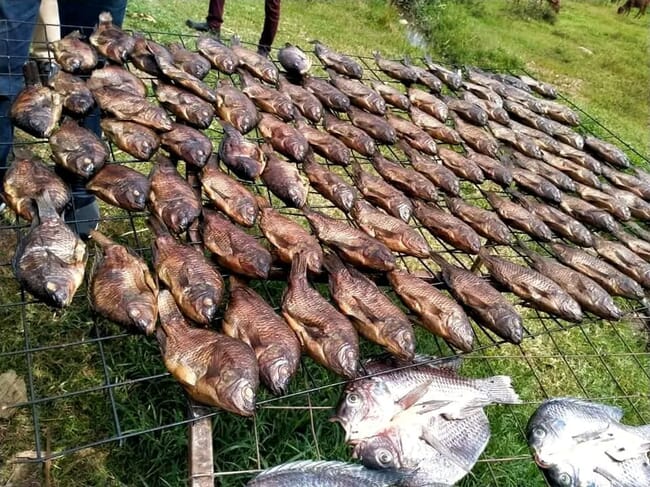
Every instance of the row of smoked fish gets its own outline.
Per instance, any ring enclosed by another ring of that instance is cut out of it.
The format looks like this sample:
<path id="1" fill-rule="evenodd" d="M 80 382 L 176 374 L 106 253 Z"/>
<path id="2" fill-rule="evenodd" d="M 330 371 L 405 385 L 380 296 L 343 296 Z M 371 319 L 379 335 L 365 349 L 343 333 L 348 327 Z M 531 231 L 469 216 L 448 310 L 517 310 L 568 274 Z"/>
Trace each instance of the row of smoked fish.
<path id="1" fill-rule="evenodd" d="M 197 54 L 172 44 L 167 47 L 117 28 L 104 13 L 88 42 L 73 34 L 53 46 L 60 69 L 45 87 L 34 80 L 17 98 L 11 113 L 16 125 L 36 137 L 48 137 L 54 163 L 88 181 L 87 187 L 107 202 L 129 211 L 151 210 L 153 274 L 144 260 L 98 231 L 91 236 L 102 249 L 89 277 L 89 300 L 96 311 L 114 322 L 158 336 L 166 366 L 196 400 L 242 414 L 252 414 L 259 377 L 274 393 L 284 392 L 303 351 L 332 371 L 350 379 L 358 374 L 360 334 L 405 361 L 414 357 L 415 345 L 411 321 L 365 273 L 385 273 L 394 291 L 424 327 L 462 351 L 471 351 L 476 336 L 467 315 L 509 342 L 519 343 L 523 337 L 522 318 L 508 299 L 484 277 L 451 264 L 431 249 L 425 234 L 408 224 L 415 222 L 452 247 L 477 257 L 494 281 L 537 308 L 568 320 L 581 321 L 584 310 L 610 320 L 622 315 L 610 295 L 641 298 L 648 283 L 648 241 L 634 237 L 622 227 L 627 218 L 646 219 L 650 186 L 645 173 L 628 174 L 625 154 L 610 144 L 577 134 L 569 127 L 579 122 L 575 113 L 556 102 L 531 95 L 531 89 L 553 96 L 553 88 L 527 78 L 497 77 L 472 69 L 466 79 L 429 61 L 426 69 L 377 57 L 378 69 L 408 87 L 402 92 L 384 82 L 362 83 L 363 71 L 359 63 L 316 42 L 315 54 L 328 69 L 329 81 L 307 75 L 310 59 L 293 45 L 278 52 L 278 59 L 297 85 L 280 76 L 275 64 L 234 42 L 229 47 L 207 36 L 197 39 Z M 19 282 L 37 298 L 57 307 L 67 306 L 85 277 L 87 246 L 58 216 L 70 198 L 69 187 L 32 153 L 19 151 L 3 182 L 8 205 L 33 224 L 18 246 L 13 264 Z M 489 243 L 516 245 L 510 226 L 527 233 L 537 241 L 550 241 L 554 234 L 598 254 L 554 241 L 548 245 L 556 260 L 517 246 L 528 255 L 529 268 L 490 253 L 480 237 Z M 108 139 L 136 159 L 155 161 L 148 177 L 124 164 L 108 164 L 108 149 L 102 141 L 74 120 L 96 102 L 103 112 L 101 124 Z M 266 278 L 274 264 L 291 266 L 279 316 L 245 281 Z M 396 253 L 435 260 L 452 297 L 397 265 Z M 480 190 L 496 211 L 487 210 L 462 199 L 461 182 L 481 183 L 487 178 L 509 192 Z M 270 192 L 305 216 L 312 233 L 250 190 L 259 179 Z M 309 187 L 347 214 L 354 225 L 307 206 Z M 221 271 L 231 274 L 222 334 L 203 328 L 214 321 L 226 290 Z M 310 284 L 309 275 L 325 267 L 335 307 Z M 223 77 L 214 89 L 200 79 L 213 68 L 224 74 L 238 74 L 241 89 Z M 148 97 L 146 83 L 121 65 L 127 60 L 150 79 L 158 104 Z M 183 160 L 198 181 L 192 185 L 177 171 L 175 160 Z M 216 119 L 223 129 L 218 149 L 212 143 Z M 256 225 L 273 252 L 251 234 Z M 443 96 L 442 84 L 462 95 L 458 98 Z M 243 136 L 256 127 L 264 143 Z M 602 238 L 588 228 L 615 235 L 618 241 Z M 463 143 L 465 154 L 442 146 Z M 99 54 L 110 63 L 95 69 Z M 191 244 L 178 237 L 189 229 Z M 59 124 L 64 108 L 71 116 Z M 218 266 L 202 252 L 206 248 Z"/>

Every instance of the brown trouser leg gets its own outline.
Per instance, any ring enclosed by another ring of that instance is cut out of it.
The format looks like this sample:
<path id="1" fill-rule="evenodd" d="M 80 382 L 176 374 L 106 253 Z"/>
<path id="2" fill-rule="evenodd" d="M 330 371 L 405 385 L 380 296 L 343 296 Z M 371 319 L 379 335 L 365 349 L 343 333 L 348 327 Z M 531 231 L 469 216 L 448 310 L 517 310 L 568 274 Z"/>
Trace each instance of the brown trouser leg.
<path id="1" fill-rule="evenodd" d="M 275 38 L 277 31 L 280 18 L 280 14 L 281 0 L 265 0 L 265 17 L 263 30 L 259 41 L 258 48 L 268 52 Z"/>
<path id="2" fill-rule="evenodd" d="M 209 5 L 208 14 L 206 20 L 208 25 L 211 29 L 219 31 L 223 22 L 224 6 L 226 0 L 210 0 Z"/>

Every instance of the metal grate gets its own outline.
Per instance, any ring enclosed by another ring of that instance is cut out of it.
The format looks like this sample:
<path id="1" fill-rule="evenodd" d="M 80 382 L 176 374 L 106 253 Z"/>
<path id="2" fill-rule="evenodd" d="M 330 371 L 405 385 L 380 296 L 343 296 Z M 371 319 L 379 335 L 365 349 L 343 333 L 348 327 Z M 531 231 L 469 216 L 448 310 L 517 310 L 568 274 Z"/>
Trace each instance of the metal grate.
<path id="1" fill-rule="evenodd" d="M 0 227 L 0 326 L 3 336 L 0 346 L 0 371 L 12 367 L 27 380 L 28 400 L 13 406 L 31 416 L 35 461 L 42 462 L 114 442 L 121 444 L 146 438 L 174 444 L 177 451 L 154 451 L 162 460 L 184 456 L 184 426 L 202 417 L 214 417 L 215 474 L 223 485 L 242 485 L 254 471 L 284 462 L 304 458 L 349 459 L 340 428 L 326 421 L 337 401 L 343 381 L 305 357 L 287 395 L 277 398 L 260 389 L 257 417 L 248 420 L 213 409 L 198 417 L 189 417 L 183 392 L 164 368 L 154 339 L 133 335 L 91 312 L 83 285 L 70 307 L 54 312 L 25 293 L 14 279 L 10 264 L 17 233 L 26 230 L 25 222 L 4 220 Z M 650 423 L 650 354 L 646 346 L 647 309 L 644 303 L 618 300 L 626 315 L 619 323 L 602 322 L 588 315 L 580 324 L 564 322 L 515 300 L 524 321 L 524 338 L 520 346 L 511 345 L 475 324 L 476 342 L 475 351 L 464 355 L 463 374 L 474 377 L 509 374 L 524 403 L 516 406 L 495 406 L 487 409 L 493 436 L 477 467 L 460 485 L 522 485 L 544 485 L 544 481 L 530 458 L 523 433 L 528 416 L 547 397 L 573 395 L 620 405 L 626 412 L 626 423 Z M 147 214 L 125 212 L 102 204 L 101 231 L 150 259 L 149 238 L 144 221 Z M 562 101 L 580 113 L 589 131 L 624 148 L 635 160 L 650 164 L 650 159 L 629 146 L 583 110 L 563 97 Z M 469 270 L 474 259 L 432 236 L 426 229 L 415 226 L 446 259 Z M 418 352 L 442 357 L 459 353 L 418 326 Z M 276 310 L 279 306 L 284 285 L 282 271 L 274 281 L 255 281 L 252 285 Z M 436 277 L 437 266 L 431 261 L 399 255 L 398 263 L 409 270 L 428 271 L 433 284 L 443 287 Z M 483 196 L 485 190 L 503 191 L 488 181 L 479 186 L 462 181 L 463 198 L 489 208 Z M 372 58 L 356 57 L 364 69 L 364 80 L 380 80 L 397 85 L 378 70 Z M 299 211 L 285 207 L 259 183 L 246 183 L 252 190 L 264 196 L 284 213 L 304 221 Z M 349 218 L 316 193 L 310 192 L 309 205 L 342 218 Z M 194 48 L 191 36 L 149 31 L 158 42 L 178 41 Z M 491 244 L 493 252 L 523 263 L 527 258 L 514 248 Z M 150 164 L 131 160 L 111 145 L 111 159 L 147 171 Z M 520 244 L 544 250 L 545 244 L 534 242 L 524 233 L 513 230 Z M 44 141 L 24 140 L 37 152 L 48 153 Z M 379 347 L 363 342 L 363 358 L 379 353 Z M 388 146 L 381 147 L 390 158 L 406 163 L 405 158 Z M 206 132 L 217 145 L 221 134 L 215 123 Z M 331 170 L 350 179 L 347 169 L 330 165 Z M 353 152 L 354 158 L 367 169 L 370 161 Z M 324 294 L 327 286 L 320 282 L 317 286 Z M 317 58 L 312 71 L 319 73 Z"/>

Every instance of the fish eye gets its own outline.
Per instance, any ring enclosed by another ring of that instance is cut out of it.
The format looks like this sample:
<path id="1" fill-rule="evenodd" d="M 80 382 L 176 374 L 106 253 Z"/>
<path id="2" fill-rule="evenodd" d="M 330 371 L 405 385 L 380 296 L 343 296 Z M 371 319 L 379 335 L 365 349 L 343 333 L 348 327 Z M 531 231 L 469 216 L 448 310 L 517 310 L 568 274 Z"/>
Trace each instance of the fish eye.
<path id="1" fill-rule="evenodd" d="M 532 433 L 535 438 L 540 439 L 544 438 L 546 436 L 546 432 L 544 429 L 540 428 L 534 428 Z"/>
<path id="2" fill-rule="evenodd" d="M 350 404 L 357 404 L 359 401 L 360 403 L 360 397 L 359 395 L 355 393 L 352 393 L 347 396 L 347 402 Z"/>
<path id="3" fill-rule="evenodd" d="M 562 472 L 558 477 L 559 484 L 563 486 L 570 486 L 571 484 L 571 478 L 569 474 L 565 472 Z"/>
<path id="4" fill-rule="evenodd" d="M 393 455 L 388 451 L 384 449 L 380 449 L 377 454 L 377 458 L 380 464 L 385 465 L 389 464 L 391 463 L 393 459 Z"/>

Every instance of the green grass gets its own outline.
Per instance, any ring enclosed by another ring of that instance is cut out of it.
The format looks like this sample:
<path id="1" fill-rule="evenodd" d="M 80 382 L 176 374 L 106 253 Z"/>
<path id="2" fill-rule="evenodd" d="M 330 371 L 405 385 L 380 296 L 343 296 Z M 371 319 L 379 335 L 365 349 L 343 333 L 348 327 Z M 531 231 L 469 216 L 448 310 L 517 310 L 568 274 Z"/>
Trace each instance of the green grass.
<path id="1" fill-rule="evenodd" d="M 276 47 L 288 42 L 310 49 L 309 41 L 316 38 L 336 49 L 367 57 L 376 49 L 388 58 L 419 57 L 426 51 L 453 64 L 474 64 L 501 69 L 525 68 L 558 88 L 643 152 L 648 153 L 648 69 L 640 69 L 648 49 L 647 19 L 618 18 L 609 3 L 567 1 L 553 23 L 523 17 L 505 1 L 413 1 L 423 34 L 431 45 L 425 49 L 409 44 L 407 28 L 399 20 L 399 12 L 384 1 L 308 0 L 284 0 Z M 1 355 L 25 348 L 25 330 L 32 348 L 80 341 L 76 346 L 31 354 L 37 398 L 87 390 L 91 391 L 38 406 L 41 437 L 53 452 L 116 436 L 113 415 L 118 416 L 123 434 L 132 435 L 121 444 L 113 442 L 55 460 L 50 468 L 55 485 L 184 485 L 187 477 L 187 427 L 157 428 L 186 418 L 186 402 L 180 387 L 169 376 L 138 382 L 139 378 L 165 373 L 155 341 L 141 336 L 110 338 L 99 343 L 88 340 L 122 334 L 117 326 L 97 317 L 89 310 L 84 287 L 68 310 L 55 312 L 39 304 L 28 304 L 22 317 L 19 308 L 0 308 L 0 372 L 12 368 L 27 379 L 29 368 L 25 354 Z M 478 350 L 466 358 L 462 370 L 467 376 L 509 375 L 525 404 L 510 407 L 496 406 L 488 409 L 493 435 L 482 459 L 461 486 L 546 485 L 529 457 L 522 431 L 531 412 L 546 395 L 581 395 L 623 406 L 627 423 L 638 424 L 650 417 L 647 335 L 632 314 L 620 324 L 601 323 L 561 330 L 551 321 L 540 321 L 532 310 L 520 308 L 530 332 L 540 335 L 517 347 L 510 345 L 494 346 L 480 331 Z M 223 473 L 264 468 L 286 461 L 311 458 L 351 460 L 339 426 L 327 421 L 342 389 L 336 386 L 264 404 L 255 420 L 218 413 L 213 419 L 215 470 Z M 207 1 L 130 0 L 126 27 L 151 32 L 164 41 L 195 34 L 184 26 L 185 19 L 204 17 Z M 19 451 L 35 449 L 29 409 L 21 408 L 9 422 L 0 423 L 0 484 L 6 481 L 11 468 L 3 464 Z M 261 30 L 263 2 L 258 0 L 228 1 L 224 34 L 238 33 L 245 42 L 255 43 Z M 293 380 L 290 393 L 338 382 L 335 376 L 305 358 L 302 372 Z M 102 231 L 131 246 L 145 246 L 149 243 L 145 233 L 139 233 L 137 242 L 124 220 L 102 224 Z M 15 303 L 22 299 L 8 265 L 0 266 L 0 301 Z M 418 352 L 447 355 L 450 351 L 421 328 L 417 329 Z M 0 227 L 0 264 L 9 262 L 14 244 L 12 231 Z M 283 284 L 258 285 L 261 293 L 270 295 L 273 306 L 279 305 Z M 220 486 L 241 486 L 251 475 L 223 475 Z M 105 392 L 101 353 L 106 357 L 111 384 L 122 384 Z M 364 356 L 378 352 L 378 347 L 363 343 Z M 261 391 L 260 401 L 272 399 L 269 393 Z M 158 429 L 145 435 L 134 434 L 144 429 Z M 594 52 L 590 56 L 580 46 Z"/>

